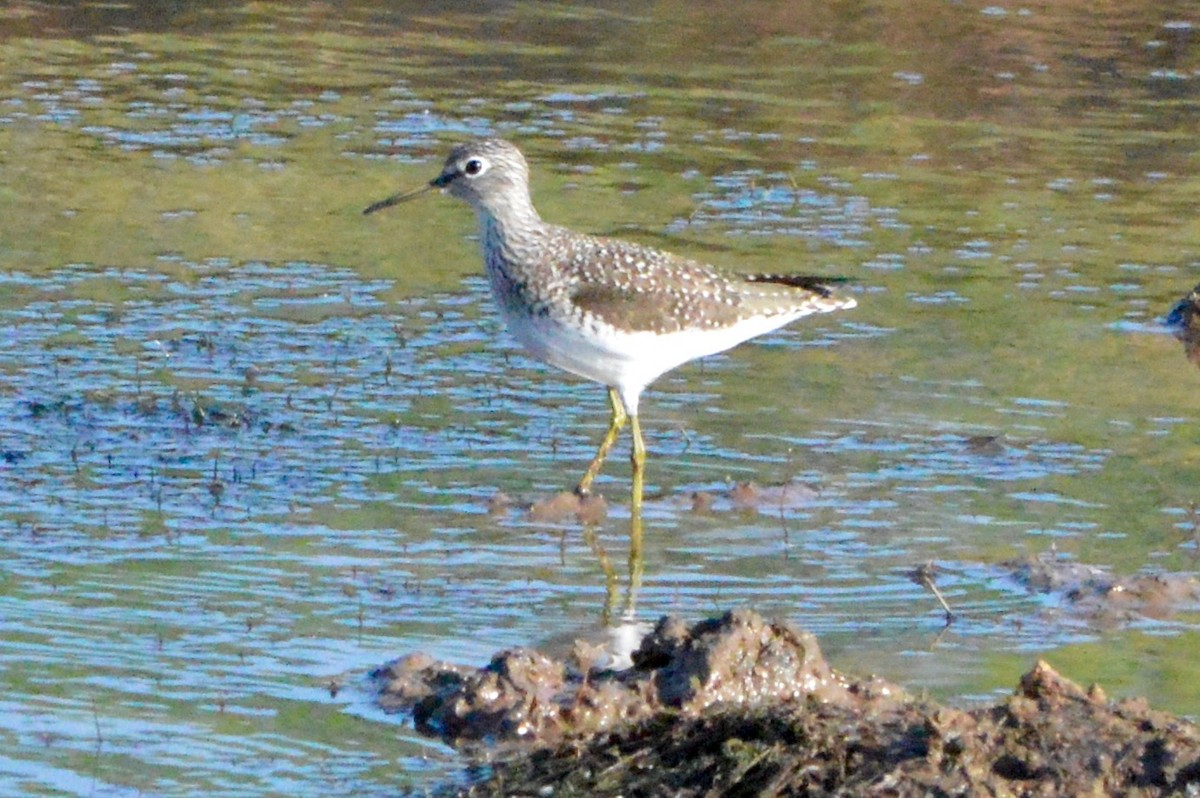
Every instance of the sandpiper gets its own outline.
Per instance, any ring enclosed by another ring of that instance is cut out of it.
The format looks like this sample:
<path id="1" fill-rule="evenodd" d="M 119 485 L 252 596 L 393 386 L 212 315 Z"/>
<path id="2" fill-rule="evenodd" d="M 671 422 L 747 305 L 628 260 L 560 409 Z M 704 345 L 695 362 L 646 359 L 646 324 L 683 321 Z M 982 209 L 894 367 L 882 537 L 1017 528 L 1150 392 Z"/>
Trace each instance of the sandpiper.
<path id="1" fill-rule="evenodd" d="M 637 416 L 640 393 L 660 375 L 689 361 L 724 350 L 810 314 L 853 308 L 855 299 L 837 294 L 818 277 L 783 274 L 731 274 L 700 262 L 630 242 L 585 234 L 544 222 L 532 204 L 527 162 L 517 147 L 502 139 L 488 138 L 461 143 L 452 149 L 439 175 L 419 189 L 392 195 L 365 208 L 366 215 L 439 188 L 471 204 L 478 218 L 485 270 L 496 302 L 509 330 L 535 358 L 607 386 L 612 417 L 605 438 L 576 488 L 580 495 L 587 494 L 620 430 L 628 423 L 632 433 L 632 513 L 641 513 L 646 451 Z"/>

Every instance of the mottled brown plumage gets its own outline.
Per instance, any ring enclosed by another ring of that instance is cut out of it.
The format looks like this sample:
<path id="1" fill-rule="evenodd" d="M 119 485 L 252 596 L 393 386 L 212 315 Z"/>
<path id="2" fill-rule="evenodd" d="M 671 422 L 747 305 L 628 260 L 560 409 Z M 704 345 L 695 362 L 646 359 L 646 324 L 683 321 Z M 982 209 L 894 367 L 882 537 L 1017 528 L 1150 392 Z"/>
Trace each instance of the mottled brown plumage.
<path id="1" fill-rule="evenodd" d="M 424 189 L 392 196 L 365 209 L 366 214 L 404 201 L 432 188 L 441 189 L 470 203 L 478 218 L 486 273 L 494 296 L 510 331 L 536 358 L 609 386 L 613 416 L 607 436 L 578 488 L 585 493 L 628 415 L 634 434 L 634 503 L 640 507 L 644 448 L 637 420 L 639 394 L 658 376 L 686 362 L 725 349 L 809 314 L 855 307 L 854 299 L 839 295 L 821 278 L 787 274 L 740 275 L 632 242 L 584 234 L 544 222 L 531 202 L 527 162 L 515 146 L 497 138 L 462 143 L 452 150 L 439 175 Z"/>

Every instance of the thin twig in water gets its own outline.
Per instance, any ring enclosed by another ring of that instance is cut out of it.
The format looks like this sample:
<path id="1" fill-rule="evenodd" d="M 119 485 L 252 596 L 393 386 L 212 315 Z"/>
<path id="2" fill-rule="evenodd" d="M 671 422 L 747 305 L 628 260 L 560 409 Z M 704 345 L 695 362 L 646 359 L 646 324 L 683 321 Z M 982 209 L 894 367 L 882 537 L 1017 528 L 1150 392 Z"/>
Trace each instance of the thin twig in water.
<path id="1" fill-rule="evenodd" d="M 784 487 L 781 489 L 778 507 L 779 516 L 783 537 L 784 560 L 790 559 L 790 528 L 787 519 L 785 508 L 786 485 L 791 483 L 785 483 Z"/>
<path id="2" fill-rule="evenodd" d="M 93 762 L 92 771 L 92 790 L 94 793 L 97 782 L 100 763 L 100 759 L 103 743 L 103 737 L 100 725 L 98 707 L 95 697 L 93 695 L 92 702 L 93 718 L 96 737 L 96 745 Z"/>
<path id="3" fill-rule="evenodd" d="M 956 617 L 941 592 L 936 585 L 934 581 L 935 565 L 931 562 L 927 562 L 913 571 L 910 575 L 913 580 L 930 591 L 941 605 L 945 613 L 947 625 L 951 624 Z"/>
<path id="4" fill-rule="evenodd" d="M 1189 506 L 1191 521 L 1192 522 L 1191 535 L 1193 546 L 1192 557 L 1195 559 L 1200 558 L 1200 505 L 1193 501 Z"/>

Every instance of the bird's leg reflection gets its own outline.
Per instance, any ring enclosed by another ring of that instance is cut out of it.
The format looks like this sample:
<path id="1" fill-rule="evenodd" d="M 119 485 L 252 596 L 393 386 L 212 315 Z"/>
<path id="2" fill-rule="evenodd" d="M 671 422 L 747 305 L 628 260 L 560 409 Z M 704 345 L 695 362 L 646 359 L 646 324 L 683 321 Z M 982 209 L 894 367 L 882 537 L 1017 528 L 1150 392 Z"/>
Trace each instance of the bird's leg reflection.
<path id="1" fill-rule="evenodd" d="M 636 601 L 644 573 L 643 522 L 641 512 L 635 512 L 630 516 L 628 571 L 628 578 L 624 598 L 618 622 L 632 621 L 636 612 Z M 603 572 L 605 581 L 605 598 L 602 610 L 602 623 L 606 626 L 611 626 L 617 604 L 619 576 L 608 553 L 600 542 L 595 525 L 587 524 L 583 530 L 583 539 L 595 555 Z"/>
<path id="2" fill-rule="evenodd" d="M 628 621 L 632 620 L 636 612 L 636 599 L 641 586 L 644 569 L 643 530 L 643 521 L 639 506 L 630 516 L 629 547 L 628 567 L 629 571 L 628 588 L 625 604 L 622 614 L 622 619 Z"/>
<path id="3" fill-rule="evenodd" d="M 610 623 L 612 611 L 617 599 L 619 577 L 606 551 L 598 540 L 595 524 L 585 524 L 583 531 L 583 539 L 595 554 L 605 578 L 605 599 L 602 612 L 602 622 L 606 627 Z"/>

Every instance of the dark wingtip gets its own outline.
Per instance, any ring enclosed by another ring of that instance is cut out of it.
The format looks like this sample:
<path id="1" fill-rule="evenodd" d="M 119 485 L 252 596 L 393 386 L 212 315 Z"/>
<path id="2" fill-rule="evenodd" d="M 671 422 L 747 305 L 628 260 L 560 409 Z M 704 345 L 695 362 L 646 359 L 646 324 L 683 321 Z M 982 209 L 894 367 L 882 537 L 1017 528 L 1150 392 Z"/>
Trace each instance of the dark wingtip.
<path id="1" fill-rule="evenodd" d="M 742 276 L 749 282 L 775 284 L 807 290 L 824 297 L 830 297 L 833 293 L 831 286 L 849 283 L 851 279 L 844 277 L 820 277 L 808 275 L 780 274 L 751 274 Z"/>

